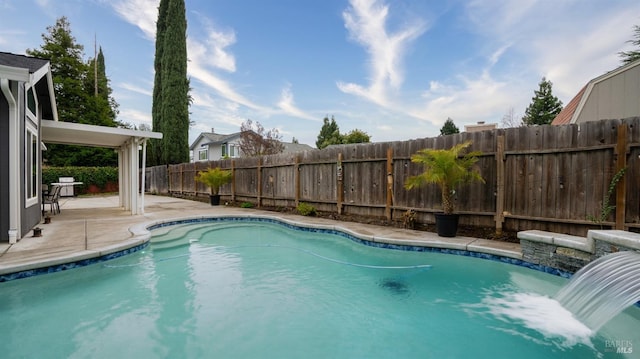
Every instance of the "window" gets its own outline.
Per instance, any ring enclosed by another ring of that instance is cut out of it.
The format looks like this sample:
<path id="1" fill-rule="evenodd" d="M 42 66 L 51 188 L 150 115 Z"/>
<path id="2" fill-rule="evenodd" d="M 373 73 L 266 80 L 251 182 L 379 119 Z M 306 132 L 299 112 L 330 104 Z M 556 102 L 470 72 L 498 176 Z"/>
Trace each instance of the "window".
<path id="1" fill-rule="evenodd" d="M 39 146 L 38 133 L 28 120 L 26 124 L 25 139 L 25 188 L 26 206 L 30 206 L 38 202 L 38 188 Z"/>
<path id="2" fill-rule="evenodd" d="M 204 148 L 205 149 L 200 149 L 198 153 L 198 158 L 200 161 L 204 161 L 208 160 L 208 149 Z"/>
<path id="3" fill-rule="evenodd" d="M 37 106 L 36 100 L 34 94 L 33 88 L 29 88 L 27 91 L 27 107 L 30 112 L 35 116 L 37 112 L 36 110 Z"/>
<path id="4" fill-rule="evenodd" d="M 221 157 L 223 157 L 223 158 L 227 156 L 227 144 L 225 143 L 226 144 L 222 144 L 221 149 Z"/>
<path id="5" fill-rule="evenodd" d="M 235 146 L 232 144 L 230 144 L 229 147 L 229 156 L 231 157 L 235 157 Z"/>

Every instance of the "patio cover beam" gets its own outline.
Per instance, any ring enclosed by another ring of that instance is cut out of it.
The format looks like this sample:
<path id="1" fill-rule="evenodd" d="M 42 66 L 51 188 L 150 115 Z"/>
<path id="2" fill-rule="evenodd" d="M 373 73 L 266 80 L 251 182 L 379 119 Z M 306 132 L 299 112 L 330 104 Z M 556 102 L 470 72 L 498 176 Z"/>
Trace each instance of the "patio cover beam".
<path id="1" fill-rule="evenodd" d="M 142 145 L 143 157 L 146 161 L 146 140 L 151 139 L 162 139 L 162 133 L 147 131 L 142 131 L 82 124 L 45 120 L 41 120 L 41 142 L 50 143 L 98 147 L 113 148 L 118 152 L 119 184 L 119 192 L 120 206 L 129 211 L 132 215 L 144 213 L 144 200 L 137 197 L 140 189 L 138 178 L 140 163 L 138 155 Z M 143 162 L 143 171 L 146 166 Z"/>

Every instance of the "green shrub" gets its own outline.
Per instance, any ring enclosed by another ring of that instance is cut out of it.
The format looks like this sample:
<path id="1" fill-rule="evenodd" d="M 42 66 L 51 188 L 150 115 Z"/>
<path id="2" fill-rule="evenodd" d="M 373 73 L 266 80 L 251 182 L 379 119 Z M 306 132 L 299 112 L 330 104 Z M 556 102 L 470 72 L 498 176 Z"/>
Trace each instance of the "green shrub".
<path id="1" fill-rule="evenodd" d="M 60 177 L 73 177 L 75 181 L 84 183 L 81 185 L 77 185 L 76 188 L 80 194 L 86 192 L 90 185 L 94 185 L 101 189 L 105 189 L 109 183 L 114 184 L 118 184 L 118 167 L 44 167 L 42 170 L 42 184 L 48 184 L 58 182 Z"/>
<path id="2" fill-rule="evenodd" d="M 309 204 L 304 202 L 300 202 L 296 209 L 298 213 L 304 216 L 313 216 L 316 214 L 316 210 L 313 206 Z"/>
<path id="3" fill-rule="evenodd" d="M 248 202 L 244 202 L 242 203 L 241 203 L 240 207 L 243 208 L 253 208 L 253 203 Z"/>

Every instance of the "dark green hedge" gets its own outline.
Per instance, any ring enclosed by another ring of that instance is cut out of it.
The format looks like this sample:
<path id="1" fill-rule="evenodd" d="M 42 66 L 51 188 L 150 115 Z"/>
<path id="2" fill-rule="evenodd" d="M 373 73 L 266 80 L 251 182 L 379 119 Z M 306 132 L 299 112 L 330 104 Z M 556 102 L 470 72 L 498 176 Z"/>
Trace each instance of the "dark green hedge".
<path id="1" fill-rule="evenodd" d="M 59 181 L 59 177 L 73 177 L 76 182 L 83 182 L 83 185 L 79 185 L 75 186 L 78 193 L 87 193 L 90 185 L 94 185 L 102 191 L 106 190 L 108 185 L 118 184 L 118 167 L 47 167 L 42 170 L 42 184 L 48 184 Z"/>

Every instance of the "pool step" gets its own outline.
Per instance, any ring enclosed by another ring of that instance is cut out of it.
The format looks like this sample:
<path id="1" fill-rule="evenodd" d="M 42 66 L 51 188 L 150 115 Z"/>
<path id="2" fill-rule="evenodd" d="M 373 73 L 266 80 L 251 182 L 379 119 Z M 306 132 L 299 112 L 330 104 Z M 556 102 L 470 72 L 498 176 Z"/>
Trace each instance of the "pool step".
<path id="1" fill-rule="evenodd" d="M 153 236 L 150 241 L 152 249 L 157 250 L 167 249 L 190 245 L 201 240 L 205 234 L 231 226 L 233 224 L 225 223 L 205 223 L 201 224 L 189 224 L 173 228 L 169 231 L 162 234 Z"/>

